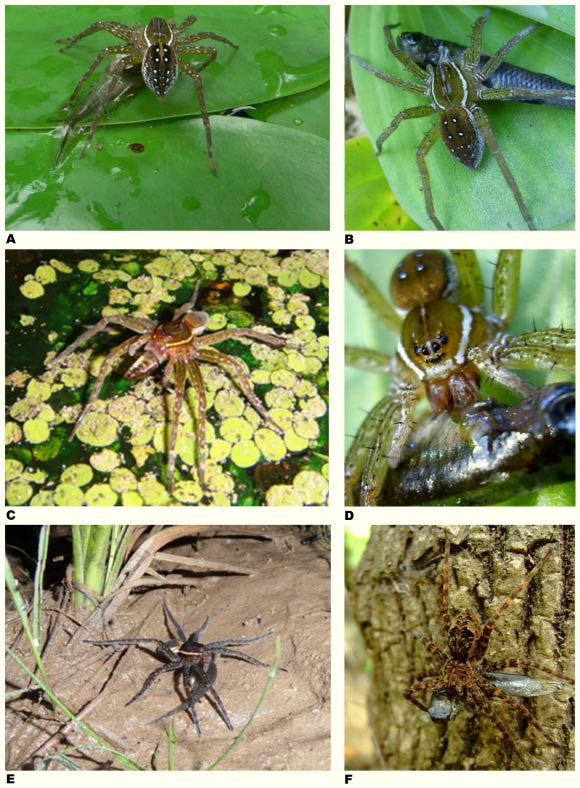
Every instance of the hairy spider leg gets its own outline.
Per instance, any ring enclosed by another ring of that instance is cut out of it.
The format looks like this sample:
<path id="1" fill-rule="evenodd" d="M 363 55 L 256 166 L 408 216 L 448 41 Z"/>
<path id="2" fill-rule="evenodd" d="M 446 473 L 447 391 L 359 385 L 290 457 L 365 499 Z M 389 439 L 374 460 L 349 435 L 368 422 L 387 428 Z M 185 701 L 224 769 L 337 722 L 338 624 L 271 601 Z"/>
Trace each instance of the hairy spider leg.
<path id="1" fill-rule="evenodd" d="M 560 745 L 541 725 L 524 705 L 499 687 L 483 678 L 479 677 L 477 681 L 478 686 L 493 697 L 501 699 L 509 708 L 521 715 L 524 719 L 544 736 L 549 743 L 560 748 Z"/>
<path id="2" fill-rule="evenodd" d="M 217 58 L 217 50 L 212 47 L 186 47 L 179 47 L 179 54 L 193 54 L 208 55 L 207 59 L 194 67 L 185 61 L 180 60 L 180 65 L 184 72 L 193 79 L 197 94 L 200 110 L 205 132 L 207 153 L 211 168 L 215 177 L 217 174 L 217 168 L 213 156 L 211 131 L 200 72 L 212 63 Z"/>
<path id="3" fill-rule="evenodd" d="M 445 631 L 449 632 L 451 626 L 451 622 L 449 612 L 449 571 L 450 549 L 450 541 L 447 537 L 445 541 L 443 569 L 442 586 L 442 614 Z"/>
<path id="4" fill-rule="evenodd" d="M 68 440 L 73 440 L 83 418 L 86 416 L 100 392 L 107 376 L 117 360 L 122 357 L 125 353 L 135 352 L 146 344 L 149 340 L 149 336 L 146 335 L 138 337 L 133 337 L 125 341 L 106 356 L 100 368 L 98 376 L 88 401 L 76 422 Z"/>
<path id="5" fill-rule="evenodd" d="M 421 679 L 408 688 L 403 693 L 404 697 L 420 709 L 425 712 L 429 713 L 429 709 L 418 699 L 413 696 L 417 693 L 430 689 L 436 691 L 445 688 L 445 682 L 436 676 L 426 676 Z"/>
<path id="6" fill-rule="evenodd" d="M 276 432 L 280 433 L 281 429 L 273 420 L 264 406 L 254 392 L 247 379 L 247 376 L 241 363 L 237 358 L 225 354 L 212 347 L 200 347 L 198 353 L 198 358 L 203 361 L 223 367 L 227 371 L 234 381 L 236 386 L 240 389 L 252 406 L 260 415 Z M 203 339 L 213 339 L 216 343 L 224 340 L 219 339 L 215 340 L 216 335 L 200 338 L 200 345 L 209 344 Z M 229 333 L 225 331 L 217 334 Z M 263 337 L 268 335 L 259 335 Z"/>
<path id="7" fill-rule="evenodd" d="M 197 641 L 207 628 L 210 621 L 209 615 L 205 620 L 201 626 L 188 638 L 185 634 L 183 629 L 171 611 L 167 603 L 165 598 L 163 598 L 163 610 L 174 627 L 176 632 L 181 640 L 182 644 L 189 640 Z"/>
<path id="8" fill-rule="evenodd" d="M 198 364 L 191 358 L 187 363 L 187 371 L 198 398 L 197 430 L 198 465 L 200 483 L 203 487 L 205 483 L 206 436 L 206 420 L 207 402 L 204 383 L 202 373 Z"/>
<path id="9" fill-rule="evenodd" d="M 144 334 L 152 330 L 156 327 L 156 323 L 146 318 L 132 318 L 128 316 L 120 315 L 112 315 L 102 319 L 97 323 L 86 330 L 82 334 L 55 357 L 47 363 L 47 367 L 52 367 L 71 354 L 79 347 L 99 332 L 104 331 L 112 325 L 116 325 L 133 331 L 139 334 Z"/>
<path id="10" fill-rule="evenodd" d="M 485 654 L 490 636 L 496 623 L 511 605 L 524 588 L 528 585 L 552 554 L 553 550 L 549 549 L 546 553 L 506 599 L 494 614 L 488 619 L 484 625 L 479 639 L 473 651 L 473 660 L 481 660 Z"/>
<path id="11" fill-rule="evenodd" d="M 474 686 L 470 686 L 464 694 L 462 700 L 477 712 L 481 710 L 494 726 L 501 732 L 511 748 L 523 765 L 524 769 L 528 768 L 527 764 L 520 750 L 515 741 L 501 721 L 497 717 L 489 701 L 484 693 Z"/>

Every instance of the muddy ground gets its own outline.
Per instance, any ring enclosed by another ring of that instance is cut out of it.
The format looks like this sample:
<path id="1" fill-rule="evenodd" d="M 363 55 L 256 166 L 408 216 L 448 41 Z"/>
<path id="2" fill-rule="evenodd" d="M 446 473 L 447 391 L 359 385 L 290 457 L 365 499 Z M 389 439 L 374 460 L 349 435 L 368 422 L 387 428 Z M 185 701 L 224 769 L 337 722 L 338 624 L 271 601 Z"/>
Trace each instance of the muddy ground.
<path id="1" fill-rule="evenodd" d="M 91 626 L 90 631 L 78 633 L 81 617 L 68 605 L 46 647 L 44 658 L 50 683 L 61 700 L 80 717 L 115 748 L 148 768 L 167 769 L 167 739 L 164 724 L 150 722 L 178 705 L 184 696 L 174 673 L 163 673 L 141 700 L 126 708 L 125 704 L 138 692 L 147 676 L 161 664 L 152 654 L 135 647 L 99 647 L 81 642 L 83 638 L 153 637 L 166 641 L 170 638 L 162 608 L 163 597 L 188 636 L 209 616 L 211 621 L 200 641 L 252 638 L 274 629 L 281 639 L 280 670 L 265 702 L 246 735 L 218 768 L 228 770 L 301 770 L 330 768 L 330 552 L 317 541 L 303 545 L 303 532 L 288 526 L 248 527 L 248 537 L 225 537 L 217 527 L 214 535 L 192 542 L 170 550 L 209 561 L 226 561 L 252 573 L 245 575 L 202 574 L 192 587 L 143 589 L 131 595 L 106 629 Z M 36 691 L 11 699 L 6 710 L 6 769 L 65 768 L 59 754 L 64 754 L 79 768 L 89 770 L 124 769 L 114 757 L 98 748 Z M 221 755 L 248 720 L 263 691 L 269 671 L 237 660 L 220 658 L 215 686 L 235 729 L 232 734 L 206 699 L 196 705 L 203 735 L 198 737 L 191 719 L 183 712 L 173 716 L 176 740 L 173 750 L 175 770 L 204 770 Z M 6 641 L 31 668 L 33 661 L 14 610 L 7 608 Z M 63 583 L 45 592 L 44 619 L 47 627 L 63 603 Z M 268 664 L 274 659 L 274 637 L 240 647 L 246 653 Z M 28 679 L 9 657 L 6 661 L 7 692 L 28 687 Z M 172 571 L 171 563 L 154 567 L 164 574 Z"/>

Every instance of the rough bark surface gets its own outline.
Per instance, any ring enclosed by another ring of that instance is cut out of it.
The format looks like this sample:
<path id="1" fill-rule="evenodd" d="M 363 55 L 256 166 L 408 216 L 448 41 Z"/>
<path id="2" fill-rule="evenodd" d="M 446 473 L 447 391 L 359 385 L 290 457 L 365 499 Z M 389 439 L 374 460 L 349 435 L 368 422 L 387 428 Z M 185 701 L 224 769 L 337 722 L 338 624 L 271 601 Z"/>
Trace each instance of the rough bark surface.
<path id="1" fill-rule="evenodd" d="M 513 658 L 530 659 L 569 676 L 574 676 L 574 526 L 375 526 L 353 585 L 353 609 L 375 666 L 369 702 L 369 715 L 382 769 L 461 770 L 522 769 L 522 765 L 501 732 L 482 714 L 463 705 L 455 719 L 439 724 L 404 698 L 403 692 L 421 676 L 437 674 L 439 664 L 415 635 L 422 633 L 448 654 L 447 640 L 442 617 L 442 579 L 445 533 L 450 538 L 449 603 L 451 619 L 463 610 L 472 609 L 482 624 L 505 600 L 548 549 L 554 550 L 547 562 L 495 625 L 485 659 L 495 661 Z M 492 701 L 494 712 L 518 745 L 529 769 L 560 770 L 574 769 L 574 688 L 567 685 L 563 693 L 519 699 L 561 747 L 552 745 L 512 709 L 497 699 Z M 547 677 L 538 671 L 513 668 L 511 672 Z"/>

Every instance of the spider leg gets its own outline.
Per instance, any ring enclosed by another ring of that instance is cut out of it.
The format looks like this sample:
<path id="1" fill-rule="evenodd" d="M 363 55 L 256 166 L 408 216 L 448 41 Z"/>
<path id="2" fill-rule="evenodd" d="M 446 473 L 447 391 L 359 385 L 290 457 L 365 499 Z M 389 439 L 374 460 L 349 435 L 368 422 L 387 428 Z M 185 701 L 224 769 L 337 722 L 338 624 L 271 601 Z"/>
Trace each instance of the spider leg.
<path id="1" fill-rule="evenodd" d="M 169 664 L 164 664 L 152 672 L 146 679 L 142 687 L 132 699 L 125 704 L 125 706 L 131 705 L 140 699 L 160 675 L 167 672 L 178 670 L 182 667 L 179 662 L 174 662 Z"/>
<path id="2" fill-rule="evenodd" d="M 271 667 L 271 665 L 260 661 L 238 650 L 229 648 L 221 648 L 217 650 L 210 649 L 214 653 L 219 657 L 227 657 L 240 660 L 252 665 L 265 668 Z"/>
<path id="3" fill-rule="evenodd" d="M 199 481 L 201 486 L 205 487 L 205 466 L 206 444 L 206 421 L 207 403 L 204 383 L 201 371 L 198 364 L 192 359 L 189 359 L 187 363 L 187 371 L 198 398 L 197 429 L 197 438 Z"/>
<path id="4" fill-rule="evenodd" d="M 486 113 L 479 107 L 474 107 L 473 112 L 473 116 L 479 129 L 483 134 L 488 145 L 518 205 L 521 214 L 530 230 L 535 229 L 532 219 L 524 203 L 523 198 L 516 181 L 500 149 L 492 130 Z"/>
<path id="5" fill-rule="evenodd" d="M 280 433 L 281 429 L 273 420 L 264 406 L 254 392 L 248 376 L 241 363 L 237 358 L 222 353 L 214 348 L 200 347 L 198 352 L 198 356 L 200 360 L 223 367 L 228 372 L 235 384 L 266 423 L 268 423 L 276 432 Z"/>
<path id="6" fill-rule="evenodd" d="M 178 53 L 185 53 L 185 51 L 188 47 L 182 49 L 182 45 L 187 45 L 202 40 L 209 39 L 224 43 L 235 49 L 239 48 L 239 46 L 228 39 L 211 32 L 200 32 L 178 39 L 177 46 Z M 192 53 L 195 54 L 198 50 L 197 46 Z"/>
<path id="7" fill-rule="evenodd" d="M 423 86 L 380 71 L 358 56 L 351 54 L 349 58 L 362 68 L 372 74 L 376 77 L 396 87 L 405 91 L 425 96 L 425 89 Z M 422 75 L 421 79 L 425 79 L 424 75 Z"/>
<path id="8" fill-rule="evenodd" d="M 213 687 L 208 690 L 207 695 L 209 701 L 210 701 L 229 730 L 233 731 L 233 727 L 223 703 L 216 690 Z"/>
<path id="9" fill-rule="evenodd" d="M 380 401 L 370 412 L 359 429 L 346 457 L 346 487 L 352 491 L 360 477 L 360 505 L 369 506 L 375 505 L 384 485 L 390 467 L 395 468 L 400 463 L 403 451 L 413 430 L 412 411 L 420 395 L 420 388 L 416 383 L 409 380 L 398 384 L 392 388 L 392 393 Z"/>
<path id="10" fill-rule="evenodd" d="M 571 329 L 555 328 L 549 328 L 532 332 L 515 337 L 511 337 L 498 348 L 497 357 L 501 362 L 512 369 L 557 370 L 562 370 L 566 372 L 573 372 L 575 368 L 575 331 Z"/>
<path id="11" fill-rule="evenodd" d="M 366 305 L 373 314 L 380 319 L 387 329 L 397 334 L 401 332 L 402 319 L 391 304 L 386 298 L 373 281 L 362 270 L 358 265 L 346 259 L 345 262 L 345 274 L 348 281 L 364 300 Z"/>
<path id="12" fill-rule="evenodd" d="M 440 649 L 430 640 L 422 634 L 417 634 L 417 636 L 421 641 L 427 650 L 431 653 L 444 665 L 448 660 L 448 656 Z"/>
<path id="13" fill-rule="evenodd" d="M 199 279 L 195 285 L 194 291 L 190 300 L 181 306 L 176 311 L 173 316 L 173 320 L 175 320 L 193 309 L 197 300 L 201 283 Z"/>
<path id="14" fill-rule="evenodd" d="M 484 662 L 485 672 L 494 672 L 503 670 L 505 668 L 530 668 L 535 669 L 561 679 L 573 685 L 575 684 L 575 679 L 559 672 L 546 667 L 539 663 L 532 660 L 513 658 L 498 662 L 490 663 Z"/>
<path id="15" fill-rule="evenodd" d="M 174 627 L 176 632 L 178 636 L 183 643 L 187 638 L 181 626 L 176 619 L 172 613 L 164 596 L 162 603 L 163 609 L 165 614 Z"/>
<path id="16" fill-rule="evenodd" d="M 408 71 L 421 81 L 424 82 L 428 75 L 428 72 L 415 63 L 406 52 L 398 48 L 394 40 L 391 30 L 397 28 L 398 25 L 384 25 L 383 32 L 385 36 L 389 50 L 404 67 Z"/>
<path id="17" fill-rule="evenodd" d="M 182 410 L 184 397 L 186 376 L 186 367 L 182 360 L 178 359 L 173 362 L 170 360 L 166 369 L 166 377 L 174 369 L 174 396 L 170 426 L 170 434 L 168 452 L 168 489 L 172 493 L 173 487 L 175 464 L 175 452 L 177 437 L 179 418 Z"/>
<path id="18" fill-rule="evenodd" d="M 213 157 L 211 132 L 209 118 L 205 101 L 201 77 L 199 72 L 208 66 L 217 57 L 217 51 L 211 47 L 196 47 L 196 54 L 204 54 L 208 55 L 207 59 L 194 67 L 180 58 L 180 65 L 184 72 L 188 74 L 194 81 L 199 103 L 200 111 L 205 131 L 207 154 L 211 169 L 214 175 L 217 175 L 217 169 Z M 188 53 L 184 50 L 182 50 L 183 55 Z"/>
<path id="19" fill-rule="evenodd" d="M 478 685 L 486 694 L 499 699 L 520 715 L 525 718 L 528 723 L 534 727 L 553 745 L 559 747 L 561 746 L 540 724 L 524 705 L 513 697 L 495 685 L 478 676 Z"/>
<path id="20" fill-rule="evenodd" d="M 495 624 L 525 587 L 530 583 L 533 578 L 540 570 L 543 565 L 548 559 L 552 553 L 552 549 L 549 549 L 536 565 L 517 586 L 493 615 L 488 619 L 483 627 L 481 634 L 471 656 L 471 661 L 478 661 L 484 656 L 490 636 Z"/>
<path id="21" fill-rule="evenodd" d="M 444 628 L 448 632 L 451 626 L 451 622 L 449 612 L 449 571 L 450 549 L 450 542 L 448 536 L 445 541 L 442 584 L 442 613 Z"/>
<path id="22" fill-rule="evenodd" d="M 427 676 L 416 682 L 403 692 L 404 697 L 420 709 L 425 712 L 429 713 L 429 709 L 423 703 L 413 696 L 417 693 L 428 689 L 437 690 L 443 689 L 446 686 L 439 676 Z"/>
<path id="23" fill-rule="evenodd" d="M 284 338 L 274 334 L 270 334 L 252 329 L 236 328 L 222 330 L 214 333 L 199 337 L 198 344 L 204 346 L 218 344 L 229 339 L 235 339 L 244 338 L 253 339 L 262 342 L 276 348 L 287 346 L 289 342 Z"/>
<path id="24" fill-rule="evenodd" d="M 190 27 L 197 21 L 197 17 L 195 15 L 191 15 L 187 17 L 176 27 L 175 32 L 176 37 L 180 37 L 182 32 L 183 32 Z M 182 41 L 185 39 L 181 39 Z"/>
<path id="25" fill-rule="evenodd" d="M 60 51 L 65 51 L 71 47 L 80 40 L 99 31 L 105 30 L 115 36 L 129 43 L 132 39 L 134 30 L 130 27 L 121 23 L 113 21 L 104 21 L 100 20 L 90 25 L 86 29 L 75 35 L 61 39 L 57 39 L 57 43 L 62 43 L 66 45 Z"/>
<path id="26" fill-rule="evenodd" d="M 68 346 L 46 364 L 49 368 L 57 364 L 62 360 L 71 354 L 79 347 L 98 333 L 107 329 L 112 325 L 117 325 L 128 329 L 140 334 L 144 334 L 154 329 L 156 325 L 153 321 L 143 318 L 133 318 L 122 315 L 112 315 L 104 318 L 94 325 L 90 327 Z"/>
<path id="27" fill-rule="evenodd" d="M 417 162 L 421 178 L 424 195 L 426 209 L 429 217 L 438 230 L 443 230 L 445 229 L 438 219 L 435 214 L 429 173 L 424 159 L 431 149 L 433 145 L 441 135 L 439 126 L 435 125 L 430 128 L 424 136 L 417 150 Z M 414 114 L 412 117 L 419 116 Z M 422 115 L 427 114 L 423 112 Z"/>
<path id="28" fill-rule="evenodd" d="M 510 323 L 516 310 L 520 276 L 521 260 L 521 250 L 501 250 L 494 272 L 492 296 L 492 310 L 501 320 L 505 327 Z"/>
<path id="29" fill-rule="evenodd" d="M 106 378 L 117 360 L 132 350 L 136 350 L 146 344 L 148 340 L 148 336 L 141 336 L 128 339 L 108 354 L 103 361 L 96 381 L 88 401 L 77 420 L 70 435 L 69 440 L 73 439 L 83 419 L 87 414 L 98 396 Z"/>
<path id="30" fill-rule="evenodd" d="M 481 710 L 494 726 L 503 734 L 504 738 L 523 765 L 524 769 L 528 770 L 528 766 L 518 746 L 501 721 L 497 718 L 489 701 L 484 693 L 478 687 L 472 686 L 466 690 L 462 698 L 465 703 L 477 712 Z"/>

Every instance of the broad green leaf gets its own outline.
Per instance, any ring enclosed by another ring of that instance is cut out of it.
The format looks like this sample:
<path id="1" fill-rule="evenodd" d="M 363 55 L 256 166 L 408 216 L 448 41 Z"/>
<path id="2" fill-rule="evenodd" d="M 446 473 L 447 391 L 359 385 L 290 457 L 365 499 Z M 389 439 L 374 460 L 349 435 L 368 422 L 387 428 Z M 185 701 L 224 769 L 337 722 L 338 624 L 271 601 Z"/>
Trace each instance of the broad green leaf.
<path id="1" fill-rule="evenodd" d="M 574 113 L 567 109 L 512 102 L 482 102 L 501 150 L 520 188 L 525 203 L 538 229 L 573 229 L 575 192 L 574 179 Z M 527 229 L 516 202 L 490 150 L 486 150 L 479 169 L 472 172 L 454 159 L 439 140 L 427 156 L 436 215 L 447 230 Z M 351 14 L 350 51 L 383 72 L 416 82 L 388 50 L 383 30 L 385 24 L 400 24 L 400 31 L 414 31 L 468 45 L 473 22 L 486 8 L 482 6 L 408 6 L 354 6 Z M 404 210 L 424 229 L 434 229 L 426 213 L 416 157 L 417 148 L 426 132 L 438 120 L 435 112 L 432 117 L 404 120 L 385 144 L 380 159 L 385 175 Z M 544 23 L 510 52 L 507 61 L 528 69 L 549 74 L 569 83 L 575 81 L 573 7 L 565 14 L 541 13 L 543 7 L 534 7 Z M 352 62 L 352 74 L 356 92 L 372 143 L 402 109 L 428 103 L 426 99 L 391 86 Z M 483 33 L 483 48 L 493 53 L 512 36 L 527 25 L 522 15 L 530 7 L 521 6 L 518 15 L 494 6 Z"/>
<path id="2" fill-rule="evenodd" d="M 306 92 L 259 104 L 255 108 L 247 109 L 247 114 L 252 118 L 286 126 L 290 128 L 312 133 L 328 140 L 330 135 L 329 120 L 329 107 L 330 85 L 326 84 Z"/>
<path id="3" fill-rule="evenodd" d="M 109 111 L 98 127 L 86 158 L 80 159 L 84 134 L 71 134 L 61 168 L 52 168 L 64 115 L 59 111 L 96 55 L 109 44 L 124 43 L 105 31 L 86 37 L 62 54 L 55 40 L 78 33 L 99 18 L 144 25 L 155 14 L 180 21 L 194 12 L 199 19 L 189 32 L 212 31 L 240 45 L 236 51 L 223 43 L 208 41 L 218 49 L 218 58 L 203 73 L 204 92 L 209 113 L 273 102 L 289 96 L 299 96 L 328 84 L 328 8 L 316 6 L 50 6 L 14 6 L 7 8 L 6 137 L 8 220 L 10 227 L 90 229 L 212 229 L 328 229 L 328 146 L 311 139 L 298 124 L 284 134 L 273 124 L 248 122 L 241 118 L 210 118 L 218 176 L 211 176 L 203 133 L 191 134 L 202 125 L 189 119 L 200 114 L 193 80 L 181 73 L 173 91 L 162 101 L 145 88 Z M 262 210 L 261 224 L 240 222 L 240 206 L 265 191 L 268 211 Z M 148 143 L 143 155 L 120 155 L 128 143 L 143 137 Z M 240 128 L 244 138 L 232 144 L 232 138 Z M 294 154 L 302 147 L 307 152 L 302 157 Z M 196 56 L 187 56 L 188 62 L 200 62 Z M 94 80 L 105 70 L 102 64 Z M 277 169 L 284 177 L 273 176 Z"/>
<path id="4" fill-rule="evenodd" d="M 346 198 L 345 223 L 348 230 L 412 230 L 421 229 L 403 212 L 384 177 L 369 139 L 362 137 L 347 141 L 345 158 Z"/>
<path id="5" fill-rule="evenodd" d="M 328 226 L 328 144 L 318 136 L 295 131 L 282 126 L 242 118 L 214 116 L 212 122 L 214 153 L 218 168 L 217 178 L 211 174 L 206 154 L 203 127 L 200 119 L 177 119 L 164 122 L 162 134 L 158 123 L 130 124 L 99 129 L 99 140 L 102 150 L 91 147 L 84 159 L 68 158 L 59 170 L 51 169 L 55 140 L 49 135 L 25 131 L 13 135 L 7 165 L 7 224 L 10 228 L 78 230 L 85 229 L 125 230 L 143 228 L 149 230 L 220 229 L 241 230 L 320 230 Z M 44 177 L 29 181 L 31 162 L 44 173 Z M 144 147 L 143 153 L 135 153 L 131 147 L 136 142 Z"/>

